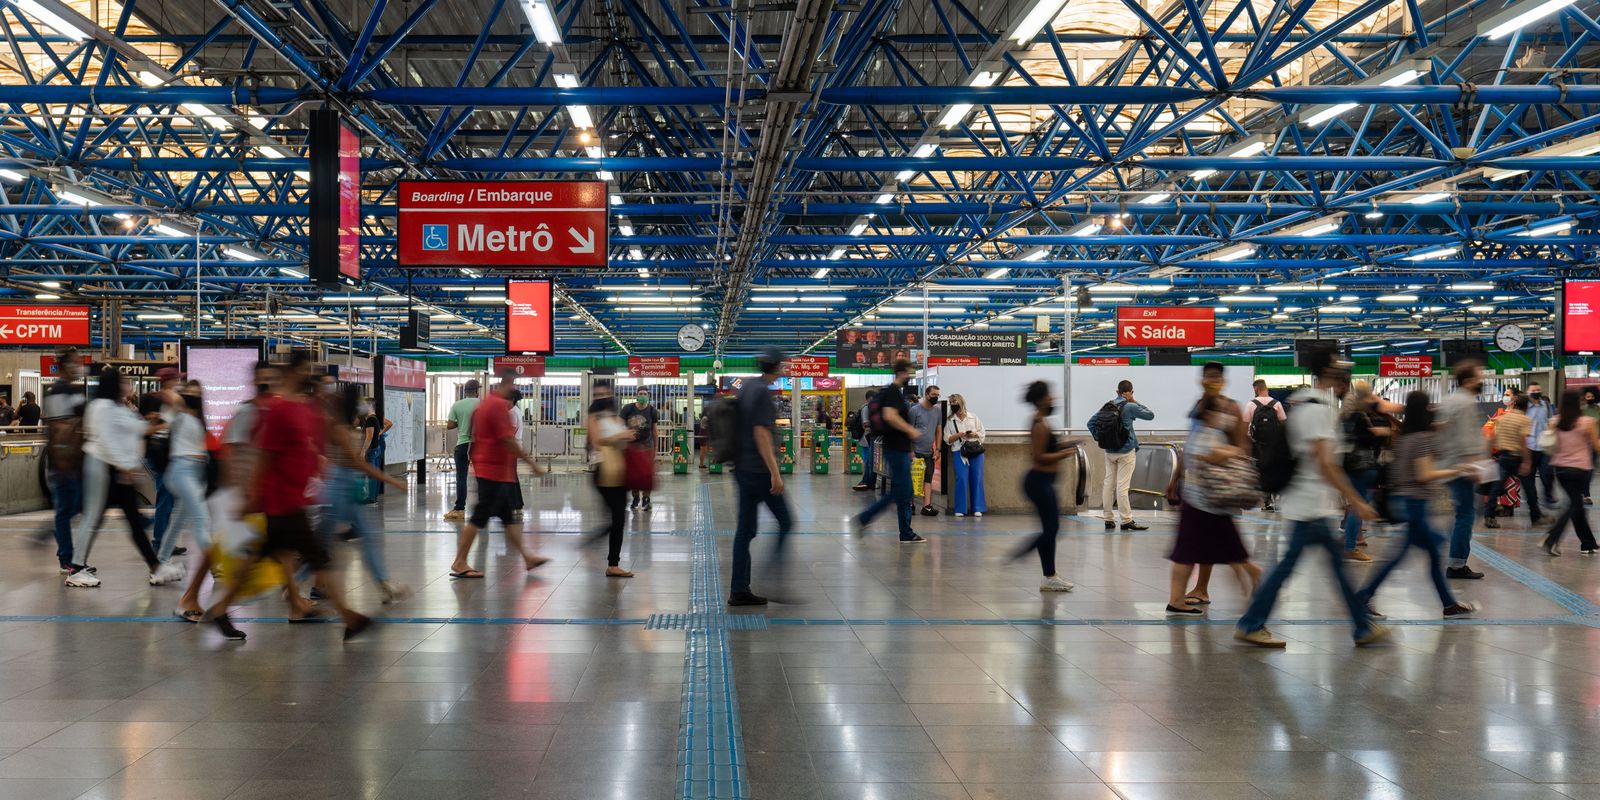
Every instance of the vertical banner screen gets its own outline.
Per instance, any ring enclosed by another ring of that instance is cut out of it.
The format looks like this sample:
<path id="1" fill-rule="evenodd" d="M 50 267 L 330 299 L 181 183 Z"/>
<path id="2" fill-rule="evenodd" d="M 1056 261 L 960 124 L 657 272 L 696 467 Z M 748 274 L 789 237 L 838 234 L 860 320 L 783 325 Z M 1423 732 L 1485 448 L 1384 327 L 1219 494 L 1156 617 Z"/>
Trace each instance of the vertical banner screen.
<path id="1" fill-rule="evenodd" d="M 1600 280 L 1567 280 L 1564 285 L 1561 313 L 1561 349 L 1564 354 L 1600 352 Z"/>
<path id="2" fill-rule="evenodd" d="M 263 347 L 259 340 L 185 340 L 182 344 L 182 368 L 191 379 L 200 381 L 204 388 L 204 416 L 208 431 L 219 437 L 240 406 L 255 396 L 254 372 L 257 362 L 261 360 Z"/>
<path id="3" fill-rule="evenodd" d="M 553 299 L 551 282 L 544 280 L 513 280 L 507 282 L 507 297 L 506 352 L 510 355 L 553 355 Z"/>

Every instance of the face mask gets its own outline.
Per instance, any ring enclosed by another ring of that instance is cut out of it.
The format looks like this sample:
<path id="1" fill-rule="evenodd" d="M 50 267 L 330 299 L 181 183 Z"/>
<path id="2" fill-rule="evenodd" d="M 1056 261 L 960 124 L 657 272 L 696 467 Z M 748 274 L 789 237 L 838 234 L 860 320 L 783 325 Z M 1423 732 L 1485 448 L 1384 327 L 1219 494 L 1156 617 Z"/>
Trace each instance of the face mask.
<path id="1" fill-rule="evenodd" d="M 1215 380 L 1207 380 L 1202 383 L 1205 395 L 1219 395 L 1223 386 L 1222 382 Z"/>
<path id="2" fill-rule="evenodd" d="M 636 398 L 636 402 L 639 406 L 643 406 L 648 405 L 649 401 L 648 396 L 641 396 Z"/>
<path id="3" fill-rule="evenodd" d="M 1046 416 L 1052 415 L 1056 409 L 1055 405 L 1052 403 L 1044 406 L 1043 411 Z"/>

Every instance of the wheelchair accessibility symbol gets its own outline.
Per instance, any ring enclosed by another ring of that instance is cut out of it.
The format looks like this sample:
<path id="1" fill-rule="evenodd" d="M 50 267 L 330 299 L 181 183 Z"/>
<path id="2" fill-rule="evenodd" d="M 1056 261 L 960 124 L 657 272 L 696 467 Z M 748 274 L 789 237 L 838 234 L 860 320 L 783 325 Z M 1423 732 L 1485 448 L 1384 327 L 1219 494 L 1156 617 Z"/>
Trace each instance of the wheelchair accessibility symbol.
<path id="1" fill-rule="evenodd" d="M 428 224 L 422 226 L 422 249 L 426 251 L 445 251 L 449 249 L 449 226 L 445 224 Z"/>

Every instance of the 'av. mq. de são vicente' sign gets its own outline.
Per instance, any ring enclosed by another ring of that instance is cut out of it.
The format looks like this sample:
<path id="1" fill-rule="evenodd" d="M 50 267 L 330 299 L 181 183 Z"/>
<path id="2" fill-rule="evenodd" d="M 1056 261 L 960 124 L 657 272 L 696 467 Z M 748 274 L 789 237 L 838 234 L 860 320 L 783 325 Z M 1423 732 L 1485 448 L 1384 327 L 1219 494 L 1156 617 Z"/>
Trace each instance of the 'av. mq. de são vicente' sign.
<path id="1" fill-rule="evenodd" d="M 0 305 L 0 345 L 16 345 L 87 346 L 90 342 L 90 311 L 88 305 Z"/>
<path id="2" fill-rule="evenodd" d="M 1215 345 L 1215 309 L 1210 307 L 1124 307 L 1118 307 L 1117 336 L 1118 346 L 1157 347 L 1211 347 Z"/>
<path id="3" fill-rule="evenodd" d="M 1379 373 L 1380 377 L 1427 377 L 1433 374 L 1433 357 L 1428 355 L 1386 355 L 1380 357 Z"/>
<path id="4" fill-rule="evenodd" d="M 828 377 L 830 370 L 830 359 L 826 356 L 792 356 L 785 361 L 785 374 L 794 377 Z"/>
<path id="5" fill-rule="evenodd" d="M 595 181 L 401 181 L 398 192 L 398 261 L 402 267 L 461 266 L 511 267 L 603 267 L 607 264 L 608 222 L 606 183 Z"/>

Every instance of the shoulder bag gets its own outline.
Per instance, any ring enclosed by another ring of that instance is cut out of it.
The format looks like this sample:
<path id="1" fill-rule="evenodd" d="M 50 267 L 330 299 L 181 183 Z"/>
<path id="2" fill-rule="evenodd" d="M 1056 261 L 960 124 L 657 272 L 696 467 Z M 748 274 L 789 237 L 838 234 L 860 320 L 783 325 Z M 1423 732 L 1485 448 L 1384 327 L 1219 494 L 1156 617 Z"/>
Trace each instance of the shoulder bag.
<path id="1" fill-rule="evenodd" d="M 1195 457 L 1192 473 L 1189 477 L 1202 497 L 1213 507 L 1225 509 L 1244 509 L 1260 506 L 1263 500 L 1256 468 L 1251 459 L 1238 455 L 1219 464 L 1210 463 Z"/>

